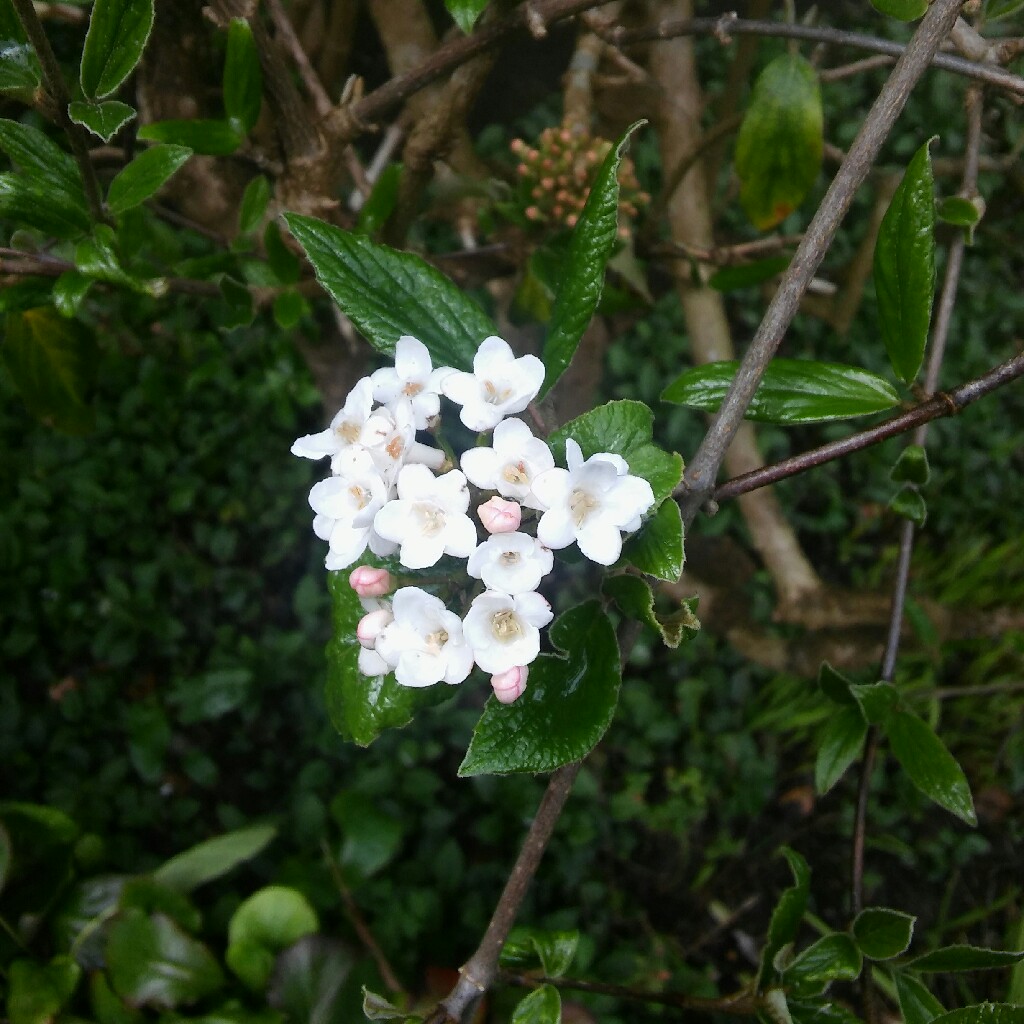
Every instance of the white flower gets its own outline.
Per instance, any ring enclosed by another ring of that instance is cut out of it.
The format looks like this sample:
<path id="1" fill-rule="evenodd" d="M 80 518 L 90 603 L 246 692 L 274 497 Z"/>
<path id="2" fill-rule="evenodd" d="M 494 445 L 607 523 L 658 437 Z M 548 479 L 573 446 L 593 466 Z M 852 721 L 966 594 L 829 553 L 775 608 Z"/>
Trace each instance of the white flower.
<path id="1" fill-rule="evenodd" d="M 622 544 L 621 532 L 639 529 L 642 515 L 654 504 L 653 490 L 647 481 L 628 474 L 628 464 L 618 455 L 599 452 L 584 462 L 579 444 L 571 438 L 566 441 L 567 470 L 556 468 L 545 471 L 534 480 L 533 491 L 546 509 L 538 524 L 537 537 L 546 547 L 560 549 L 577 542 L 582 553 L 588 558 L 603 565 L 611 565 L 620 557 Z"/>
<path id="2" fill-rule="evenodd" d="M 505 533 L 494 535 L 478 547 L 469 558 L 467 568 L 469 575 L 482 580 L 488 588 L 510 595 L 514 595 L 536 590 L 544 576 L 551 572 L 553 565 L 553 553 L 534 538 L 522 533 Z"/>
<path id="3" fill-rule="evenodd" d="M 409 404 L 413 412 L 416 429 L 425 429 L 430 421 L 439 414 L 440 381 L 448 374 L 452 372 L 451 368 L 433 369 L 429 352 L 424 344 L 413 336 L 401 336 L 396 344 L 394 367 L 384 367 L 374 372 L 371 376 L 374 397 L 377 401 L 394 409 L 400 404 Z"/>
<path id="4" fill-rule="evenodd" d="M 391 670 L 387 663 L 375 650 L 362 647 L 359 648 L 357 663 L 360 673 L 369 676 L 381 676 L 386 674 Z"/>
<path id="5" fill-rule="evenodd" d="M 363 432 L 370 417 L 373 401 L 373 387 L 370 377 L 361 379 L 350 392 L 343 407 L 335 416 L 326 430 L 298 438 L 291 447 L 292 454 L 309 459 L 318 459 L 328 455 L 334 456 L 352 446 L 365 444 Z"/>
<path id="6" fill-rule="evenodd" d="M 537 474 L 554 467 L 554 459 L 546 443 L 533 435 L 527 424 L 515 418 L 503 420 L 494 428 L 492 447 L 480 447 L 469 450 L 461 457 L 461 468 L 472 483 L 483 490 L 496 490 L 503 496 L 517 499 L 529 508 L 540 508 L 532 490 L 532 482 Z"/>
<path id="7" fill-rule="evenodd" d="M 535 591 L 512 596 L 492 591 L 486 591 L 474 599 L 464 621 L 464 634 L 477 663 L 484 671 L 494 674 L 501 674 L 517 666 L 526 666 L 537 658 L 540 647 L 539 629 L 549 623 L 553 616 L 548 602 Z"/>
<path id="8" fill-rule="evenodd" d="M 452 684 L 461 683 L 469 674 L 473 665 L 473 655 L 464 638 L 462 622 L 456 614 L 447 610 L 441 600 L 414 586 L 396 591 L 392 604 L 393 621 L 382 629 L 376 639 L 376 651 L 394 671 L 399 684 L 412 687 L 423 687 L 442 681 Z"/>
<path id="9" fill-rule="evenodd" d="M 442 393 L 454 402 L 462 406 L 460 418 L 470 430 L 485 431 L 494 428 L 508 415 L 524 410 L 537 395 L 543 382 L 545 373 L 543 363 L 536 356 L 528 355 L 516 358 L 510 346 L 501 338 L 492 335 L 483 341 L 473 359 L 474 372 L 451 371 L 441 382 Z"/>
<path id="10" fill-rule="evenodd" d="M 368 452 L 386 483 L 391 484 L 406 461 L 408 452 L 414 443 L 415 433 L 412 408 L 408 405 L 401 405 L 392 410 L 382 406 L 375 408 L 365 424 L 361 433 L 361 442 Z M 343 454 L 332 458 L 332 470 L 338 473 L 338 460 Z"/>
<path id="11" fill-rule="evenodd" d="M 433 565 L 445 554 L 467 558 L 476 547 L 476 529 L 466 512 L 469 504 L 469 490 L 464 475 L 456 469 L 436 479 L 426 466 L 406 465 L 400 471 L 397 480 L 398 500 L 389 501 L 376 514 L 373 526 L 379 535 L 400 545 L 400 562 L 409 568 L 418 569 Z"/>

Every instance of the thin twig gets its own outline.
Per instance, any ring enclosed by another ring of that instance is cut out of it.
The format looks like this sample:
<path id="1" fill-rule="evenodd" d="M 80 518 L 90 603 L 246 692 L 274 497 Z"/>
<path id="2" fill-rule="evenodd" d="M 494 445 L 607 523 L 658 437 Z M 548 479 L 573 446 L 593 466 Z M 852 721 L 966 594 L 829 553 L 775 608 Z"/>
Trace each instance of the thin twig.
<path id="1" fill-rule="evenodd" d="M 823 83 L 830 83 L 860 74 L 890 66 L 896 58 L 888 55 L 878 54 L 860 59 L 847 64 L 821 70 L 818 75 L 819 81 Z"/>
<path id="2" fill-rule="evenodd" d="M 299 39 L 288 16 L 279 0 L 265 0 L 274 26 L 277 37 L 281 40 L 295 64 L 306 90 L 313 102 L 319 116 L 323 117 L 329 112 L 332 106 L 331 100 Z"/>
<path id="3" fill-rule="evenodd" d="M 942 700 L 993 696 L 1006 693 L 1015 693 L 1024 690 L 1024 682 L 1005 682 L 971 686 L 937 688 L 925 694 L 929 699 Z"/>

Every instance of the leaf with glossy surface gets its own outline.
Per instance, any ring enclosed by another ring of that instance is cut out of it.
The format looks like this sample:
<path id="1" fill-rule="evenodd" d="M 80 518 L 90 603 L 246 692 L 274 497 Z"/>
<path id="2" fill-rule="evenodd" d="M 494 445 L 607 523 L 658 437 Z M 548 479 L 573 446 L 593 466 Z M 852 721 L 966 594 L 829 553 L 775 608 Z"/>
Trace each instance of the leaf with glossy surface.
<path id="1" fill-rule="evenodd" d="M 542 655 L 531 664 L 526 692 L 514 703 L 506 706 L 491 696 L 475 729 L 467 754 L 458 771 L 461 777 L 486 773 L 547 772 L 586 756 L 607 730 L 617 705 L 620 680 L 618 645 L 613 627 L 597 601 L 590 601 L 564 612 L 549 628 L 550 641 L 566 656 Z"/>
<path id="2" fill-rule="evenodd" d="M 562 276 L 551 315 L 542 355 L 546 373 L 539 397 L 544 397 L 568 367 L 599 302 L 603 288 L 606 268 L 617 238 L 619 191 L 618 172 L 630 135 L 646 121 L 638 121 L 629 127 L 604 159 L 596 175 L 585 205 L 572 234 L 567 253 L 561 267 Z"/>
<path id="3" fill-rule="evenodd" d="M 545 984 L 522 999 L 513 1013 L 510 1024 L 561 1024 L 561 1004 L 559 992 L 553 986 Z"/>
<path id="4" fill-rule="evenodd" d="M 104 142 L 108 142 L 127 124 L 137 115 L 135 109 L 127 104 L 114 100 L 95 103 L 74 100 L 68 107 L 68 115 L 73 122 L 86 128 Z"/>
<path id="5" fill-rule="evenodd" d="M 467 34 L 471 32 L 476 21 L 487 5 L 488 0 L 445 0 L 445 6 L 460 29 Z"/>
<path id="6" fill-rule="evenodd" d="M 89 99 L 101 99 L 113 93 L 129 75 L 140 59 L 152 28 L 154 17 L 154 0 L 95 0 L 92 11 L 81 60 L 80 79 L 83 91 Z"/>
<path id="7" fill-rule="evenodd" d="M 240 127 L 242 134 L 247 134 L 254 126 L 259 116 L 262 99 L 262 73 L 251 28 L 245 19 L 236 17 L 230 21 L 223 78 L 224 108 L 229 121 L 236 121 Z"/>
<path id="8" fill-rule="evenodd" d="M 824 795 L 838 782 L 852 762 L 858 757 L 862 749 L 868 726 L 860 707 L 848 705 L 835 710 L 826 721 L 822 731 L 815 766 L 815 787 L 818 795 Z"/>
<path id="9" fill-rule="evenodd" d="M 612 598 L 624 614 L 648 626 L 657 632 L 666 646 L 675 649 L 683 639 L 690 639 L 700 630 L 700 623 L 693 611 L 697 598 L 680 602 L 680 608 L 669 614 L 663 614 L 656 611 L 653 591 L 645 579 L 630 575 L 615 575 L 606 577 L 602 585 L 603 592 Z"/>
<path id="10" fill-rule="evenodd" d="M 183 147 L 204 155 L 231 155 L 240 146 L 244 138 L 237 125 L 224 120 L 210 119 L 172 119 L 149 123 L 139 129 L 138 138 L 142 140 L 166 143 Z"/>
<path id="11" fill-rule="evenodd" d="M 787 859 L 795 884 L 782 893 L 772 913 L 762 953 L 757 988 L 763 988 L 766 981 L 779 976 L 773 965 L 776 956 L 782 948 L 794 941 L 805 911 L 809 895 L 810 869 L 805 859 L 797 852 L 784 846 L 780 851 Z"/>
<path id="12" fill-rule="evenodd" d="M 971 228 L 977 225 L 981 218 L 982 211 L 978 204 L 968 199 L 958 196 L 952 196 L 942 199 L 937 205 L 937 215 L 942 221 L 960 227 Z"/>
<path id="13" fill-rule="evenodd" d="M 636 534 L 626 540 L 623 550 L 623 558 L 645 573 L 673 583 L 678 581 L 684 567 L 683 526 L 679 507 L 674 501 L 666 500 Z"/>
<path id="14" fill-rule="evenodd" d="M 791 987 L 794 994 L 806 996 L 821 993 L 834 981 L 849 981 L 859 977 L 863 966 L 862 954 L 853 939 L 845 933 L 835 933 L 822 937 L 800 953 L 785 969 L 784 978 L 787 987 Z"/>
<path id="15" fill-rule="evenodd" d="M 30 103 L 34 92 L 41 82 L 41 69 L 33 48 L 25 42 L 18 42 L 8 37 L 0 36 L 0 93 L 11 95 Z"/>
<path id="16" fill-rule="evenodd" d="M 511 932 L 501 950 L 500 965 L 503 969 L 521 972 L 540 968 L 546 977 L 560 977 L 568 971 L 575 957 L 580 935 L 579 930 L 554 930 L 517 926 Z"/>
<path id="17" fill-rule="evenodd" d="M 936 1017 L 946 1013 L 944 1008 L 919 978 L 898 970 L 894 975 L 899 1006 L 905 1024 L 930 1024 Z"/>
<path id="18" fill-rule="evenodd" d="M 969 785 L 962 768 L 932 729 L 918 717 L 908 711 L 894 710 L 884 717 L 883 725 L 893 753 L 917 788 L 928 797 L 970 825 L 975 825 L 977 821 Z"/>
<path id="19" fill-rule="evenodd" d="M 914 916 L 889 908 L 871 907 L 863 909 L 856 917 L 851 927 L 851 932 L 858 946 L 863 954 L 873 960 L 885 960 L 901 955 L 910 945 L 916 920 Z"/>
<path id="20" fill-rule="evenodd" d="M 912 21 L 922 17 L 927 10 L 929 0 L 871 0 L 872 6 L 881 13 L 895 18 L 902 21 Z"/>
<path id="21" fill-rule="evenodd" d="M 932 140 L 928 140 L 913 156 L 881 223 L 875 247 L 873 273 L 878 303 L 881 334 L 891 363 L 897 376 L 908 385 L 914 380 L 921 366 L 930 324 L 935 281 L 935 214 L 933 178 L 929 148 Z"/>
<path id="22" fill-rule="evenodd" d="M 162 186 L 183 166 L 192 155 L 192 150 L 186 147 L 173 145 L 156 145 L 140 153 L 114 177 L 109 186 L 107 197 L 107 205 L 113 214 L 120 214 L 139 205 L 157 193 Z"/>
<path id="23" fill-rule="evenodd" d="M 89 230 L 90 224 L 89 214 L 82 208 L 36 184 L 35 180 L 24 174 L 0 174 L 0 220 L 7 220 L 12 224 L 33 229 L 46 235 L 62 239 L 72 239 Z"/>
<path id="24" fill-rule="evenodd" d="M 888 381 L 858 367 L 813 361 L 776 358 L 769 365 L 745 415 L 750 420 L 786 425 L 796 425 L 846 419 L 884 411 L 898 405 L 899 397 Z M 713 412 L 719 408 L 739 367 L 738 360 L 707 363 L 686 371 L 664 390 L 662 400 Z"/>
<path id="25" fill-rule="evenodd" d="M 435 368 L 446 364 L 469 372 L 481 341 L 497 332 L 484 312 L 450 280 L 419 257 L 384 246 L 314 218 L 286 213 L 284 218 L 293 235 L 303 247 L 320 283 L 376 350 L 391 355 L 399 336 L 414 335 L 429 349 Z"/>
<path id="26" fill-rule="evenodd" d="M 784 220 L 802 201 L 816 180 L 820 168 L 823 148 L 823 119 L 821 95 L 815 70 L 803 57 L 786 53 L 772 61 L 758 76 L 737 140 L 735 162 L 740 184 L 740 201 L 751 222 L 760 230 L 767 230 Z"/>
<path id="27" fill-rule="evenodd" d="M 316 932 L 319 927 L 317 915 L 304 896 L 296 890 L 285 886 L 268 886 L 253 894 L 240 905 L 229 922 L 229 943 L 225 960 L 234 973 L 252 989 L 261 991 L 270 979 L 277 953 L 305 936 Z"/>
<path id="28" fill-rule="evenodd" d="M 921 972 L 955 972 L 1005 968 L 1024 961 L 1024 951 L 1008 951 L 991 949 L 960 944 L 944 947 L 924 954 L 908 961 L 900 966 Z"/>
<path id="29" fill-rule="evenodd" d="M 153 878 L 164 885 L 182 892 L 188 892 L 233 870 L 238 866 L 262 852 L 276 836 L 277 828 L 267 824 L 254 825 L 203 841 L 195 846 L 172 857 L 153 872 Z"/>
<path id="30" fill-rule="evenodd" d="M 45 197 L 50 204 L 57 202 L 65 209 L 78 211 L 87 228 L 89 219 L 80 173 L 72 157 L 61 149 L 41 131 L 15 121 L 0 119 L 0 148 L 20 169 L 27 178 L 27 183 Z"/>

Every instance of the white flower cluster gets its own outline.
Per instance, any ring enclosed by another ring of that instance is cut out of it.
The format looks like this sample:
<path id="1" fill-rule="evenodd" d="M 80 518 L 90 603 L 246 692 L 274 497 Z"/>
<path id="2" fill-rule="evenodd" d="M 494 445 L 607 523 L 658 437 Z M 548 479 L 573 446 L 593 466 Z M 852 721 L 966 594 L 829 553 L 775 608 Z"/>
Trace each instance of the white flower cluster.
<path id="1" fill-rule="evenodd" d="M 495 695 L 507 704 L 524 691 L 529 665 L 540 652 L 540 631 L 553 618 L 549 603 L 536 591 L 553 566 L 553 551 L 577 543 L 584 556 L 606 566 L 620 558 L 623 531 L 635 531 L 655 500 L 649 482 L 630 475 L 622 457 L 603 452 L 585 460 L 577 441 L 566 440 L 567 470 L 556 467 L 548 446 L 522 420 L 506 417 L 525 410 L 543 385 L 544 366 L 534 355 L 516 357 L 504 339 L 488 336 L 475 354 L 472 373 L 433 367 L 427 347 L 409 335 L 397 342 L 395 364 L 358 381 L 327 430 L 297 439 L 291 452 L 311 460 L 330 456 L 332 476 L 314 485 L 309 497 L 315 534 L 328 542 L 327 569 L 350 567 L 367 549 L 380 556 L 397 553 L 401 564 L 412 571 L 431 568 L 445 555 L 467 559 L 467 574 L 484 585 L 461 618 L 438 597 L 416 586 L 403 586 L 387 599 L 394 583 L 388 571 L 359 565 L 349 577 L 367 612 L 358 625 L 360 671 L 372 677 L 393 671 L 399 684 L 416 687 L 464 681 L 475 664 L 491 675 Z M 437 432 L 442 395 L 461 407 L 460 418 L 471 431 L 493 431 L 492 446 L 465 451 L 456 470 L 442 450 L 417 440 L 417 432 Z M 477 507 L 477 519 L 488 536 L 481 543 L 470 510 L 470 483 L 481 492 L 498 492 Z M 536 537 L 524 531 L 524 522 L 535 521 Z"/>

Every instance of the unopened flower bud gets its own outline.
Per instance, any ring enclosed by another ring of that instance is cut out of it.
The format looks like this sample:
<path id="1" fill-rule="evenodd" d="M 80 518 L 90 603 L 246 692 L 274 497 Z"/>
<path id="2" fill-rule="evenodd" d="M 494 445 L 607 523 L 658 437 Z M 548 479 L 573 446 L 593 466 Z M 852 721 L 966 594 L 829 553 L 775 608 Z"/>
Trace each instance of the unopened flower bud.
<path id="1" fill-rule="evenodd" d="M 521 506 L 516 502 L 494 496 L 478 507 L 477 511 L 481 522 L 487 532 L 493 534 L 516 532 L 520 526 L 522 514 Z"/>
<path id="2" fill-rule="evenodd" d="M 362 617 L 357 625 L 356 633 L 359 643 L 365 648 L 373 648 L 377 638 L 383 630 L 387 626 L 393 621 L 394 617 L 391 609 L 381 609 L 372 612 Z"/>
<path id="3" fill-rule="evenodd" d="M 501 703 L 510 704 L 519 698 L 525 690 L 528 676 L 528 666 L 516 666 L 503 672 L 492 676 L 491 683 L 495 696 Z"/>
<path id="4" fill-rule="evenodd" d="M 389 593 L 393 588 L 394 582 L 388 570 L 362 565 L 352 571 L 349 577 L 349 582 L 355 592 L 361 597 L 377 597 Z"/>

